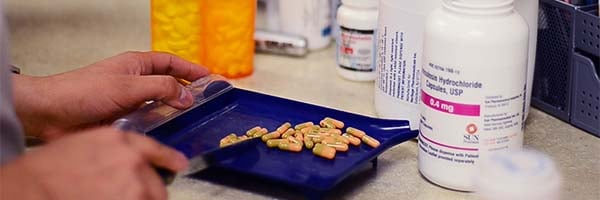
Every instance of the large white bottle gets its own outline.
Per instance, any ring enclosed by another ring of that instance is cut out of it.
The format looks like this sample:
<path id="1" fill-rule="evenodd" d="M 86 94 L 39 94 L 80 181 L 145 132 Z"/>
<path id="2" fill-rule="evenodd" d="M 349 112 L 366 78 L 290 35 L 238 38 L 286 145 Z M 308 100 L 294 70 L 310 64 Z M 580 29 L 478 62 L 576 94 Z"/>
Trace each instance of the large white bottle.
<path id="1" fill-rule="evenodd" d="M 536 50 L 537 38 L 538 16 L 539 0 L 515 0 L 514 5 L 516 11 L 524 18 L 528 25 L 529 29 L 529 46 L 528 55 L 527 78 L 526 94 L 525 115 L 526 120 L 530 109 L 531 95 L 532 95 L 533 79 L 535 68 Z"/>
<path id="2" fill-rule="evenodd" d="M 420 69 L 422 64 L 421 60 L 423 37 L 423 33 L 426 17 L 433 10 L 441 6 L 442 0 L 380 0 L 379 4 L 377 57 L 376 62 L 376 72 L 374 102 L 375 108 L 378 116 L 384 118 L 392 118 L 409 120 L 411 129 L 418 129 L 420 114 L 418 104 L 420 100 Z"/>
<path id="3" fill-rule="evenodd" d="M 528 50 L 528 30 L 526 22 L 513 8 L 513 0 L 444 0 L 442 8 L 435 11 L 428 18 L 425 30 L 422 77 L 421 75 L 422 96 L 418 162 L 421 174 L 431 181 L 442 186 L 458 190 L 470 191 L 474 190 L 473 179 L 477 171 L 477 160 L 493 153 L 522 149 L 523 140 L 524 101 Z"/>

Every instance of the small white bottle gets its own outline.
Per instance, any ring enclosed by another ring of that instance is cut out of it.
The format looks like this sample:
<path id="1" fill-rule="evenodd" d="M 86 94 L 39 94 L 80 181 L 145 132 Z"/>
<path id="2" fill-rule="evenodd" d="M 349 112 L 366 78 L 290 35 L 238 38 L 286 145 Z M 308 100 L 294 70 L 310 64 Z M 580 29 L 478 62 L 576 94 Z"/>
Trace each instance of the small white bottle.
<path id="1" fill-rule="evenodd" d="M 281 32 L 292 35 L 299 35 L 305 37 L 308 43 L 308 50 L 315 50 L 327 47 L 331 42 L 331 29 L 330 2 L 327 0 L 282 0 L 278 2 L 279 4 L 279 20 L 280 24 L 279 27 Z"/>
<path id="2" fill-rule="evenodd" d="M 528 48 L 528 30 L 526 22 L 513 8 L 513 0 L 444 0 L 443 6 L 430 14 L 425 27 L 421 84 L 421 116 L 418 160 L 420 173 L 432 182 L 447 188 L 466 191 L 474 191 L 473 179 L 477 171 L 478 160 L 494 153 L 521 150 L 523 142 L 523 121 Z"/>
<path id="3" fill-rule="evenodd" d="M 437 8 L 441 7 L 442 0 L 380 0 L 379 7 L 377 34 L 378 45 L 377 46 L 376 73 L 374 99 L 374 104 L 377 115 L 382 118 L 401 119 L 409 121 L 411 130 L 419 129 L 420 110 L 418 105 L 420 101 L 420 73 L 422 62 L 423 31 L 425 26 L 426 16 Z"/>
<path id="4" fill-rule="evenodd" d="M 356 81 L 373 81 L 375 78 L 375 59 L 376 33 L 378 9 L 378 0 L 342 0 L 342 6 L 338 7 L 337 20 L 340 30 L 336 43 L 337 69 L 339 75 L 346 79 Z"/>

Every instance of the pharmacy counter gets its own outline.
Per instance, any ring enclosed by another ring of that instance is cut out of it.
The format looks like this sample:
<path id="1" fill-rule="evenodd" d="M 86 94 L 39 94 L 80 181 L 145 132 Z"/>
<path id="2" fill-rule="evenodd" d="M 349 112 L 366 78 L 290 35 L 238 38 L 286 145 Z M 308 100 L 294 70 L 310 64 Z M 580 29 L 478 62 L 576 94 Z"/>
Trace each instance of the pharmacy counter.
<path id="1" fill-rule="evenodd" d="M 76 1 L 72 0 L 44 1 L 31 1 L 7 0 L 5 4 L 12 35 L 11 57 L 14 64 L 22 67 L 23 74 L 46 75 L 70 70 L 123 51 L 149 49 L 148 1 Z M 303 58 L 294 58 L 266 55 L 256 55 L 255 70 L 251 76 L 233 81 L 236 86 L 242 88 L 370 116 L 375 116 L 373 104 L 373 83 L 346 82 L 335 74 L 334 48 L 329 48 L 314 52 Z M 600 139 L 586 133 L 540 111 L 533 109 L 527 122 L 524 146 L 544 152 L 554 159 L 563 177 L 563 199 L 600 199 Z M 475 199 L 474 194 L 448 190 L 432 184 L 424 179 L 417 171 L 417 142 L 409 141 L 392 148 L 380 156 L 377 169 L 367 168 L 350 177 L 334 190 L 329 197 L 336 199 Z M 213 177 L 200 180 L 186 178 L 178 179 L 168 188 L 171 200 L 197 199 L 263 199 L 268 198 L 297 199 L 303 196 L 254 180 L 234 180 L 230 177 Z"/>

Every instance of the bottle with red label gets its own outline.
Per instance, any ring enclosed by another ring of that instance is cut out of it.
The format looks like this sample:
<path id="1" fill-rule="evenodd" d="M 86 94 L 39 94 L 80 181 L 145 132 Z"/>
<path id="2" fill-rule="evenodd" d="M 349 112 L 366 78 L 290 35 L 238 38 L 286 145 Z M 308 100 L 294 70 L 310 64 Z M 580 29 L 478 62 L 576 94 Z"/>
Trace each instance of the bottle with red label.
<path id="1" fill-rule="evenodd" d="M 375 57 L 376 33 L 378 10 L 378 0 L 342 0 L 342 6 L 339 7 L 337 14 L 337 20 L 339 28 L 339 33 L 336 40 L 337 46 L 337 69 L 339 75 L 349 80 L 358 81 L 373 81 L 375 78 Z"/>

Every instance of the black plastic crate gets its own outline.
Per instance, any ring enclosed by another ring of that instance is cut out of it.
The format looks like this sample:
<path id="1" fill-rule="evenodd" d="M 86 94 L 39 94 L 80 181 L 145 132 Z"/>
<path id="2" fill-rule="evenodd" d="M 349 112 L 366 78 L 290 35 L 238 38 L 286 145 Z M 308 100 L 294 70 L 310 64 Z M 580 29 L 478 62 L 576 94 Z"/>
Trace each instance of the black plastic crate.
<path id="1" fill-rule="evenodd" d="M 600 22 L 597 13 L 598 5 L 592 5 L 580 7 L 571 5 L 558 0 L 540 0 L 537 48 L 532 97 L 532 105 L 545 112 L 600 137 L 599 103 L 600 93 L 600 87 L 598 58 L 600 53 L 599 43 L 600 35 Z"/>

